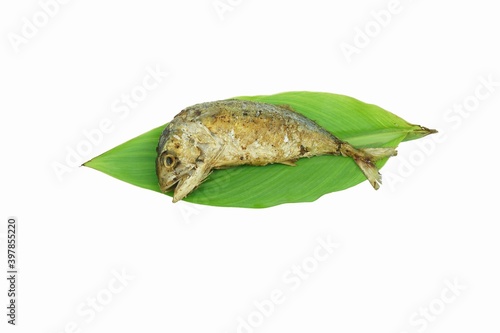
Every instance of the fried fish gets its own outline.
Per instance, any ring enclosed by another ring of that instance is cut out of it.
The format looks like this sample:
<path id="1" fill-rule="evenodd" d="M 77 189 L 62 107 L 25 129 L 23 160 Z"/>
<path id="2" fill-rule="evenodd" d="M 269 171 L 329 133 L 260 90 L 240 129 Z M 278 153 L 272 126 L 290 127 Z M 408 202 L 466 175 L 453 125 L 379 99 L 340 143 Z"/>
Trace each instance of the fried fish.
<path id="1" fill-rule="evenodd" d="M 375 189 L 379 189 L 381 177 L 374 163 L 378 159 L 396 155 L 395 148 L 371 148 L 359 149 L 340 139 L 311 120 L 296 112 L 289 107 L 257 102 L 238 100 L 223 100 L 194 105 L 183 110 L 166 126 L 159 140 L 157 150 L 156 171 L 161 192 L 174 190 L 173 203 L 181 200 L 194 190 L 203 180 L 207 178 L 212 170 L 243 165 L 255 165 L 262 166 L 274 163 L 279 163 L 293 166 L 298 159 L 322 155 L 339 155 L 353 159 Z"/>

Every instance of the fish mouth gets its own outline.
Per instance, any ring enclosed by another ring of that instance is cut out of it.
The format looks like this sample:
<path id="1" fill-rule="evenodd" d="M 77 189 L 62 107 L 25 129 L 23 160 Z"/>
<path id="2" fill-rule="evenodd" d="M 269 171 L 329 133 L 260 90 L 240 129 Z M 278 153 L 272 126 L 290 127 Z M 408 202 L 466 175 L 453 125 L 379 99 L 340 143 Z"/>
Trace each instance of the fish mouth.
<path id="1" fill-rule="evenodd" d="M 157 169 L 158 178 L 158 182 L 160 189 L 161 193 L 172 191 L 175 189 L 179 182 L 181 182 L 190 176 L 191 170 L 193 168 L 185 168 L 181 170 L 178 170 L 174 173 L 166 172 Z"/>
<path id="2" fill-rule="evenodd" d="M 177 179 L 172 182 L 167 182 L 163 184 L 162 183 L 158 184 L 160 185 L 160 189 L 162 193 L 168 192 L 174 190 L 175 187 L 179 181 L 178 179 Z"/>

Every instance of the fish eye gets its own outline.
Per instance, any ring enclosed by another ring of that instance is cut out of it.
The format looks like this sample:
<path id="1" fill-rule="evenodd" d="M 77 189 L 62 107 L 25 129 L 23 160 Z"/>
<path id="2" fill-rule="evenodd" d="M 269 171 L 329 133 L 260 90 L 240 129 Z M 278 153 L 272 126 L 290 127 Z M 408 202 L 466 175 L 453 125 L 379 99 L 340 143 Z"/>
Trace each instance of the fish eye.
<path id="1" fill-rule="evenodd" d="M 177 163 L 177 160 L 175 156 L 171 154 L 167 153 L 164 153 L 162 156 L 162 160 L 163 164 L 166 168 L 173 169 Z"/>

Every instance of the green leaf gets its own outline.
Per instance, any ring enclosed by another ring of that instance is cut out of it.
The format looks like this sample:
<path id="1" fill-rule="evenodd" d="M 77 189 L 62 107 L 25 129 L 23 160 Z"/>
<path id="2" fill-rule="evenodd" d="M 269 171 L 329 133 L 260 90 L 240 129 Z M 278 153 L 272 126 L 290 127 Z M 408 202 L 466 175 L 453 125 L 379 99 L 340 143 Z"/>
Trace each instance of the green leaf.
<path id="1" fill-rule="evenodd" d="M 265 166 L 242 166 L 214 171 L 199 187 L 184 199 L 190 202 L 218 206 L 263 208 L 285 203 L 313 201 L 327 193 L 346 189 L 367 180 L 352 159 L 338 156 L 318 156 L 298 160 L 295 167 L 276 164 Z M 298 112 L 313 120 L 339 138 L 357 147 L 397 147 L 400 142 L 417 139 L 435 132 L 419 125 L 412 125 L 401 118 L 375 105 L 365 103 L 347 96 L 316 92 L 287 92 L 273 95 L 236 97 L 240 99 L 289 106 Z M 140 187 L 160 192 L 155 171 L 156 147 L 165 124 L 124 143 L 85 163 L 85 166 L 98 170 L 116 178 Z M 379 168 L 383 166 L 387 159 L 376 162 Z M 373 190 L 367 186 L 367 191 Z"/>

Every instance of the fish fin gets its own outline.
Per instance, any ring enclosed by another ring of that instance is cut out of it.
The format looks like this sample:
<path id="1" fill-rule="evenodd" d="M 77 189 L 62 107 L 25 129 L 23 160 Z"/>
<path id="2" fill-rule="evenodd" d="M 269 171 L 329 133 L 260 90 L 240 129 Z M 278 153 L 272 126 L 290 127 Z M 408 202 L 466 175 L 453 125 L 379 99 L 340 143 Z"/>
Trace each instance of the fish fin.
<path id="1" fill-rule="evenodd" d="M 352 157 L 361 170 L 372 186 L 375 190 L 379 189 L 382 182 L 381 176 L 375 164 L 377 160 L 387 157 L 394 156 L 398 153 L 394 148 L 373 148 L 357 149 L 350 146 L 347 148 L 343 148 L 342 155 Z"/>
<path id="2" fill-rule="evenodd" d="M 214 169 L 221 170 L 222 170 L 234 167 L 233 165 L 223 165 L 221 166 L 215 166 Z"/>
<path id="3" fill-rule="evenodd" d="M 291 166 L 296 166 L 296 160 L 286 160 L 288 161 L 283 161 L 277 162 L 280 164 Z"/>

